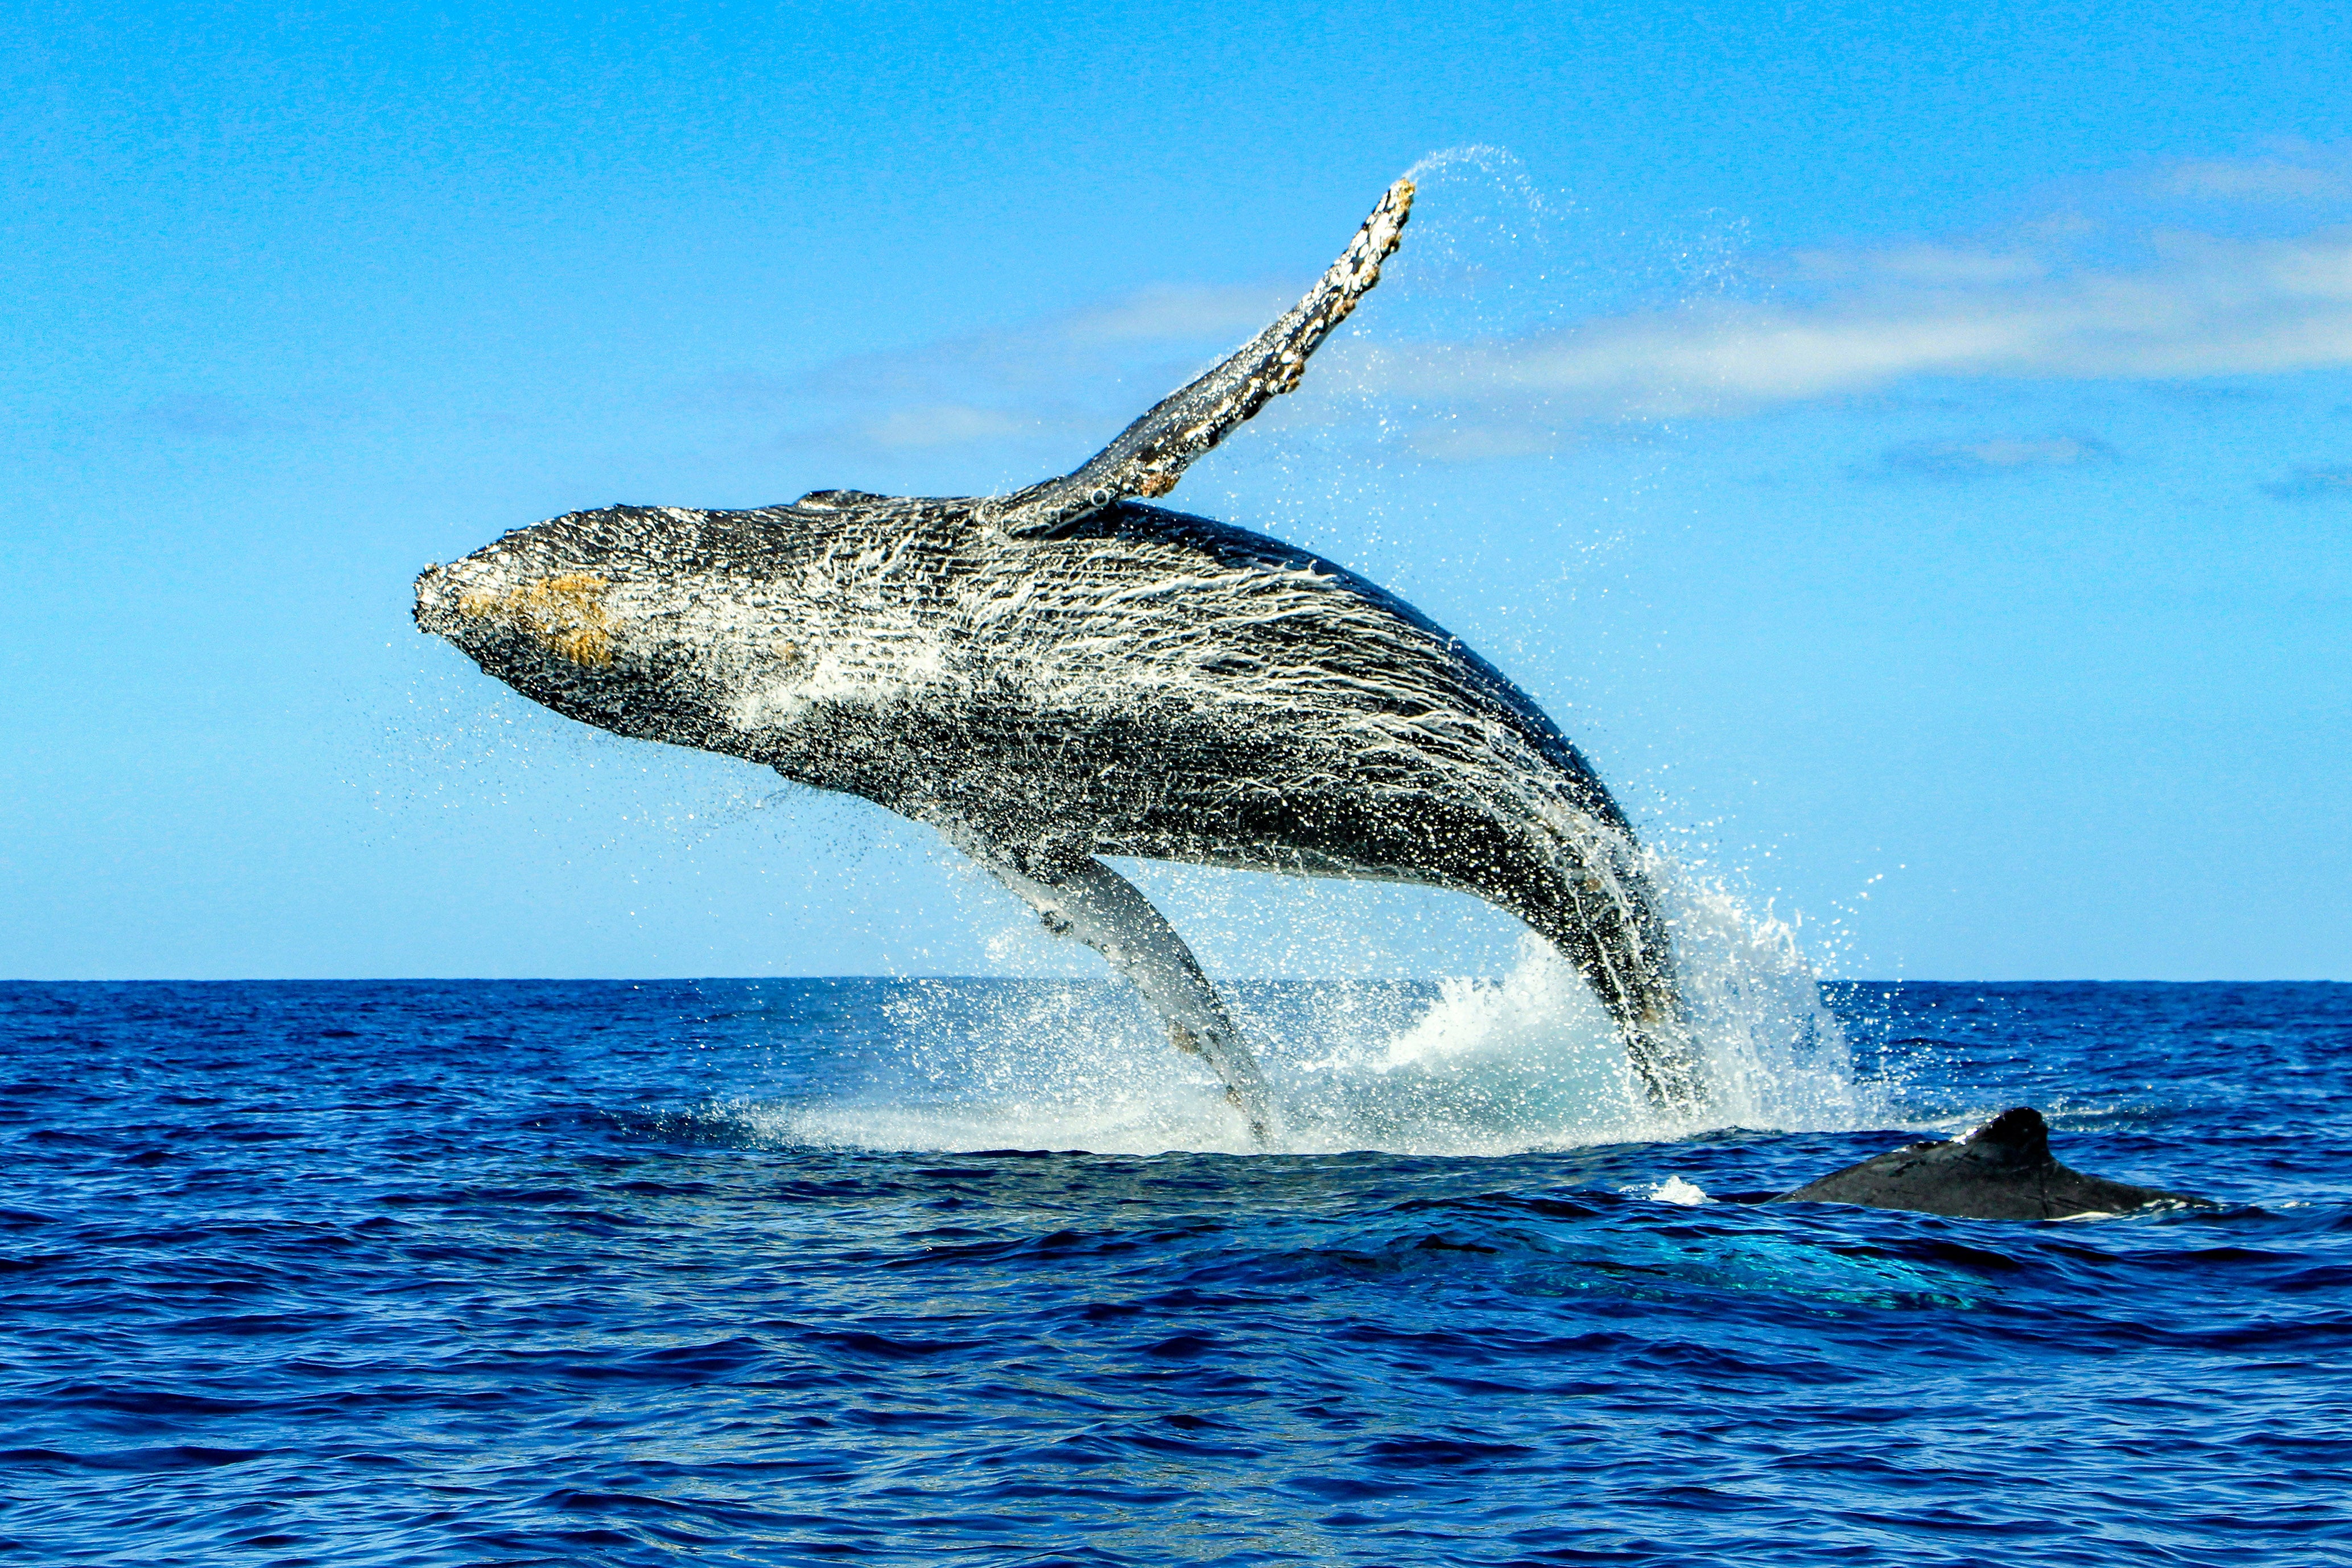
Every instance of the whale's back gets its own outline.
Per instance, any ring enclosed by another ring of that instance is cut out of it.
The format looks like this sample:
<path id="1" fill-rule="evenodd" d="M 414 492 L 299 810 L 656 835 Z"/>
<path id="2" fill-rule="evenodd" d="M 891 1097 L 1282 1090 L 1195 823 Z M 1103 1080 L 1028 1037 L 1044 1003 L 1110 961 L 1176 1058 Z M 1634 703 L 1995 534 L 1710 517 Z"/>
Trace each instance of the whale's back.
<path id="1" fill-rule="evenodd" d="M 1003 837 L 1060 837 L 1090 852 L 1433 882 L 1483 891 L 1527 874 L 1530 843 L 1625 832 L 1622 817 L 1580 753 L 1538 706 L 1487 661 L 1391 593 L 1310 552 L 1215 521 L 1131 503 L 1107 509 L 1046 535 L 1006 540 L 976 520 L 942 518 L 935 567 L 925 570 L 956 677 L 954 701 L 923 703 L 905 718 L 950 765 L 930 767 L 914 754 L 887 776 L 893 807 L 918 816 L 961 819 Z"/>

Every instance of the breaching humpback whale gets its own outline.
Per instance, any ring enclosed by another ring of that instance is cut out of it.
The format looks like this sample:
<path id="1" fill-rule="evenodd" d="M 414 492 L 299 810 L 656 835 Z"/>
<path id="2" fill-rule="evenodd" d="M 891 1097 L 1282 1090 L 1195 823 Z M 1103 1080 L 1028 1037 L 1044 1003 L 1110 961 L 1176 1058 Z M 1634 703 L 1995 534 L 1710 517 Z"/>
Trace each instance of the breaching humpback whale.
<path id="1" fill-rule="evenodd" d="M 2125 1214 L 2158 1203 L 2205 1205 L 2205 1199 L 2089 1176 L 2059 1163 L 2050 1151 L 2046 1121 L 2032 1108 L 2013 1108 L 1958 1140 L 1911 1143 L 1840 1171 L 1774 1198 L 1770 1202 L 1819 1202 L 1917 1211 L 1955 1217 L 2002 1219 L 2055 1219 Z"/>
<path id="2" fill-rule="evenodd" d="M 1612 1016 L 1650 1095 L 1667 1106 L 1693 1103 L 1701 1090 L 1665 928 L 1627 819 L 1565 734 L 1497 669 L 1397 597 L 1329 561 L 1227 524 L 1144 505 L 1268 400 L 1297 386 L 1308 356 L 1375 283 L 1407 220 L 1413 186 L 1400 180 L 1302 301 L 1221 363 L 1160 403 L 1076 471 L 1003 496 L 927 500 L 835 489 L 749 511 L 619 505 L 539 522 L 416 580 L 415 619 L 531 700 L 601 729 L 745 757 L 806 785 L 858 795 L 935 828 L 1061 931 L 1095 947 L 1155 1005 L 1178 1047 L 1204 1056 L 1262 1141 L 1274 1116 L 1255 1057 L 1183 941 L 1103 855 L 1418 883 L 1473 893 L 1521 918 L 1580 967 Z"/>

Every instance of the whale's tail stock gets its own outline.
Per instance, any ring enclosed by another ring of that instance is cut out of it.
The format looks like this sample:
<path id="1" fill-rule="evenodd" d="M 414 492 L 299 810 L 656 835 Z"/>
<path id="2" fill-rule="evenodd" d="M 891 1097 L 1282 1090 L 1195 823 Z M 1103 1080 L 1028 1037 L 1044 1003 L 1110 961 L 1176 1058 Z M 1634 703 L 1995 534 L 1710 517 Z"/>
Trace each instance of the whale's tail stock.
<path id="1" fill-rule="evenodd" d="M 1605 835 L 1607 853 L 1588 843 L 1584 856 L 1565 854 L 1542 876 L 1488 899 L 1517 914 L 1579 970 L 1615 1024 L 1630 1061 L 1653 1104 L 1672 1113 L 1696 1110 L 1706 1100 L 1706 1086 L 1696 1034 L 1690 1018 L 1655 881 L 1645 870 L 1631 830 L 1612 829 Z"/>
<path id="2" fill-rule="evenodd" d="M 1653 1005 L 1615 1013 L 1631 1060 L 1654 1104 L 1666 1110 L 1685 1111 L 1700 1109 L 1706 1100 L 1706 1082 L 1699 1059 L 1696 1039 L 1677 994 L 1663 1005 Z"/>
<path id="3" fill-rule="evenodd" d="M 1557 931 L 1540 925 L 1536 929 L 1582 972 L 1617 1027 L 1630 1062 L 1653 1105 L 1670 1113 L 1698 1110 L 1706 1101 L 1706 1083 L 1697 1042 L 1670 957 L 1598 952 L 1591 931 Z"/>

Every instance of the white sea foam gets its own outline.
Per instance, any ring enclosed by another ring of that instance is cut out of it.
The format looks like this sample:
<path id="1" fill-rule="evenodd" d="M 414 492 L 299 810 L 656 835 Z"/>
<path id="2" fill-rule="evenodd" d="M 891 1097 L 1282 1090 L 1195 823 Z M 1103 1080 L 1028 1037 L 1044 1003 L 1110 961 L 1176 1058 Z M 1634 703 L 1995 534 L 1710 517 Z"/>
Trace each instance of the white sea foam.
<path id="1" fill-rule="evenodd" d="M 1669 1177 L 1666 1181 L 1656 1185 L 1647 1194 L 1654 1201 L 1682 1206 L 1696 1206 L 1711 1204 L 1716 1201 L 1699 1186 L 1677 1175 Z"/>

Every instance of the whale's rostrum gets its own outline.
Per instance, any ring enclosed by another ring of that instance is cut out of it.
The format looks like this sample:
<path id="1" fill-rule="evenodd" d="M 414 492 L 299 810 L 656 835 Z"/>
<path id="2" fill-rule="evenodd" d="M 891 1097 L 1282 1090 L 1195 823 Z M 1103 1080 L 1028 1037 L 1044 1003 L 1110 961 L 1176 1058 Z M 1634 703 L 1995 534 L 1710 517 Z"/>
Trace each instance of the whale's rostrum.
<path id="1" fill-rule="evenodd" d="M 812 786 L 858 795 L 937 829 L 1060 931 L 1093 946 L 1151 1001 L 1179 1047 L 1202 1055 L 1262 1140 L 1276 1116 L 1255 1057 L 1182 939 L 1104 856 L 1422 883 L 1475 894 L 1523 919 L 1580 968 L 1612 1016 L 1651 1097 L 1672 1108 L 1695 1104 L 1702 1088 L 1664 921 L 1629 823 L 1573 744 L 1496 668 L 1395 596 L 1332 563 L 1240 528 L 1140 504 L 1301 375 L 1307 357 L 1376 281 L 1407 220 L 1413 189 L 1400 180 L 1306 299 L 1231 357 L 1152 409 L 1077 471 L 1002 497 L 927 499 L 832 489 L 749 511 L 619 505 L 534 524 L 417 579 L 415 619 L 529 698 L 615 733 L 742 756 Z"/>

